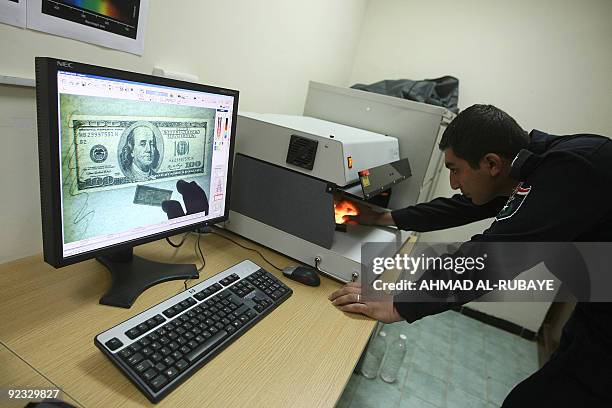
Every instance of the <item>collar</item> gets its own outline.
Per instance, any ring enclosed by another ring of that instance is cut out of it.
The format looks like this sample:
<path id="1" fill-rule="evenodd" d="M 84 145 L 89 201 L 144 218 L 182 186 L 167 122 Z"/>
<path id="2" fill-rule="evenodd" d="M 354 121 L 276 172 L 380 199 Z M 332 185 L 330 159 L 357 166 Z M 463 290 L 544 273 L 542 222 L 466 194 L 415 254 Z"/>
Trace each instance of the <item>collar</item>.
<path id="1" fill-rule="evenodd" d="M 511 164 L 510 177 L 518 181 L 524 180 L 528 176 L 529 176 L 541 161 L 542 159 L 541 153 L 545 152 L 548 142 L 552 136 L 546 133 L 533 129 L 529 135 L 530 141 L 526 149 L 521 149 L 517 155 L 516 155 Z"/>

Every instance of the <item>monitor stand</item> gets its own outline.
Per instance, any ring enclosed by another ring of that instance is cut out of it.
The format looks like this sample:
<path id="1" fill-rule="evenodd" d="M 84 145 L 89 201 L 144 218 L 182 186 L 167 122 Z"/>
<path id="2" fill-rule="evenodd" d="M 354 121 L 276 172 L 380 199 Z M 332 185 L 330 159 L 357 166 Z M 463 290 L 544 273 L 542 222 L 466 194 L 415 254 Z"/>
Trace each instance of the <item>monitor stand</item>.
<path id="1" fill-rule="evenodd" d="M 168 264 L 148 260 L 133 254 L 133 247 L 129 249 L 115 252 L 109 255 L 95 258 L 107 267 L 111 274 L 112 280 L 111 286 L 105 294 L 100 299 L 100 304 L 126 308 L 130 308 L 138 296 L 148 288 L 160 283 L 172 280 L 187 279 L 198 279 L 199 275 L 195 265 L 191 264 Z"/>

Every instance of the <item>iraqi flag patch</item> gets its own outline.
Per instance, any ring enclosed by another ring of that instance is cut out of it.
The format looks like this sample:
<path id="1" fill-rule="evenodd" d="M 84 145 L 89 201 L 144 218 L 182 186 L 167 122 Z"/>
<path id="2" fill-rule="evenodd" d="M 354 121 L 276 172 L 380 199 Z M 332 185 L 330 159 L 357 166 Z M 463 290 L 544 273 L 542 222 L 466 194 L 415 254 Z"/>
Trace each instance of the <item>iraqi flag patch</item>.
<path id="1" fill-rule="evenodd" d="M 512 217 L 519 209 L 531 190 L 531 186 L 530 186 L 524 182 L 520 182 L 504 206 L 501 210 L 496 217 L 496 220 L 499 221 Z"/>

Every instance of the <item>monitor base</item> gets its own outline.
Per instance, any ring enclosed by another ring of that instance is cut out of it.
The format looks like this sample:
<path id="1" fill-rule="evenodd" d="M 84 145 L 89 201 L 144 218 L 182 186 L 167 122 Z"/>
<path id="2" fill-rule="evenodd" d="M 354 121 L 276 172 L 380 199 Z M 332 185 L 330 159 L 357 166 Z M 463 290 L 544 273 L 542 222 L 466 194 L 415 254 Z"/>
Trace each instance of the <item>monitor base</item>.
<path id="1" fill-rule="evenodd" d="M 191 264 L 169 264 L 152 261 L 133 255 L 133 249 L 95 258 L 110 271 L 112 278 L 111 288 L 100 298 L 100 304 L 125 308 L 130 308 L 138 296 L 150 287 L 160 283 L 172 280 L 189 279 L 198 279 L 199 275 L 195 265 Z"/>

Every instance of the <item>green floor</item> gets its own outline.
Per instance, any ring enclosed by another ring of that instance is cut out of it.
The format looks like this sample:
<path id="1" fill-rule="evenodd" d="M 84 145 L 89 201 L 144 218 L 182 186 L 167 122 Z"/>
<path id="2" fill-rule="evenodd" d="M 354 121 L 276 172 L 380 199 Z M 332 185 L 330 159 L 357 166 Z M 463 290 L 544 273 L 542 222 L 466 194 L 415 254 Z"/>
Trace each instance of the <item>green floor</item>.
<path id="1" fill-rule="evenodd" d="M 401 322 L 383 326 L 388 338 L 397 338 L 401 332 L 407 335 L 408 348 L 397 381 L 391 385 L 378 378 L 370 380 L 354 373 L 336 407 L 343 408 L 360 408 L 364 407 L 389 408 L 488 408 L 499 407 L 513 386 L 538 369 L 537 344 L 455 312 L 450 311 L 434 316 L 430 316 L 412 324 Z"/>

